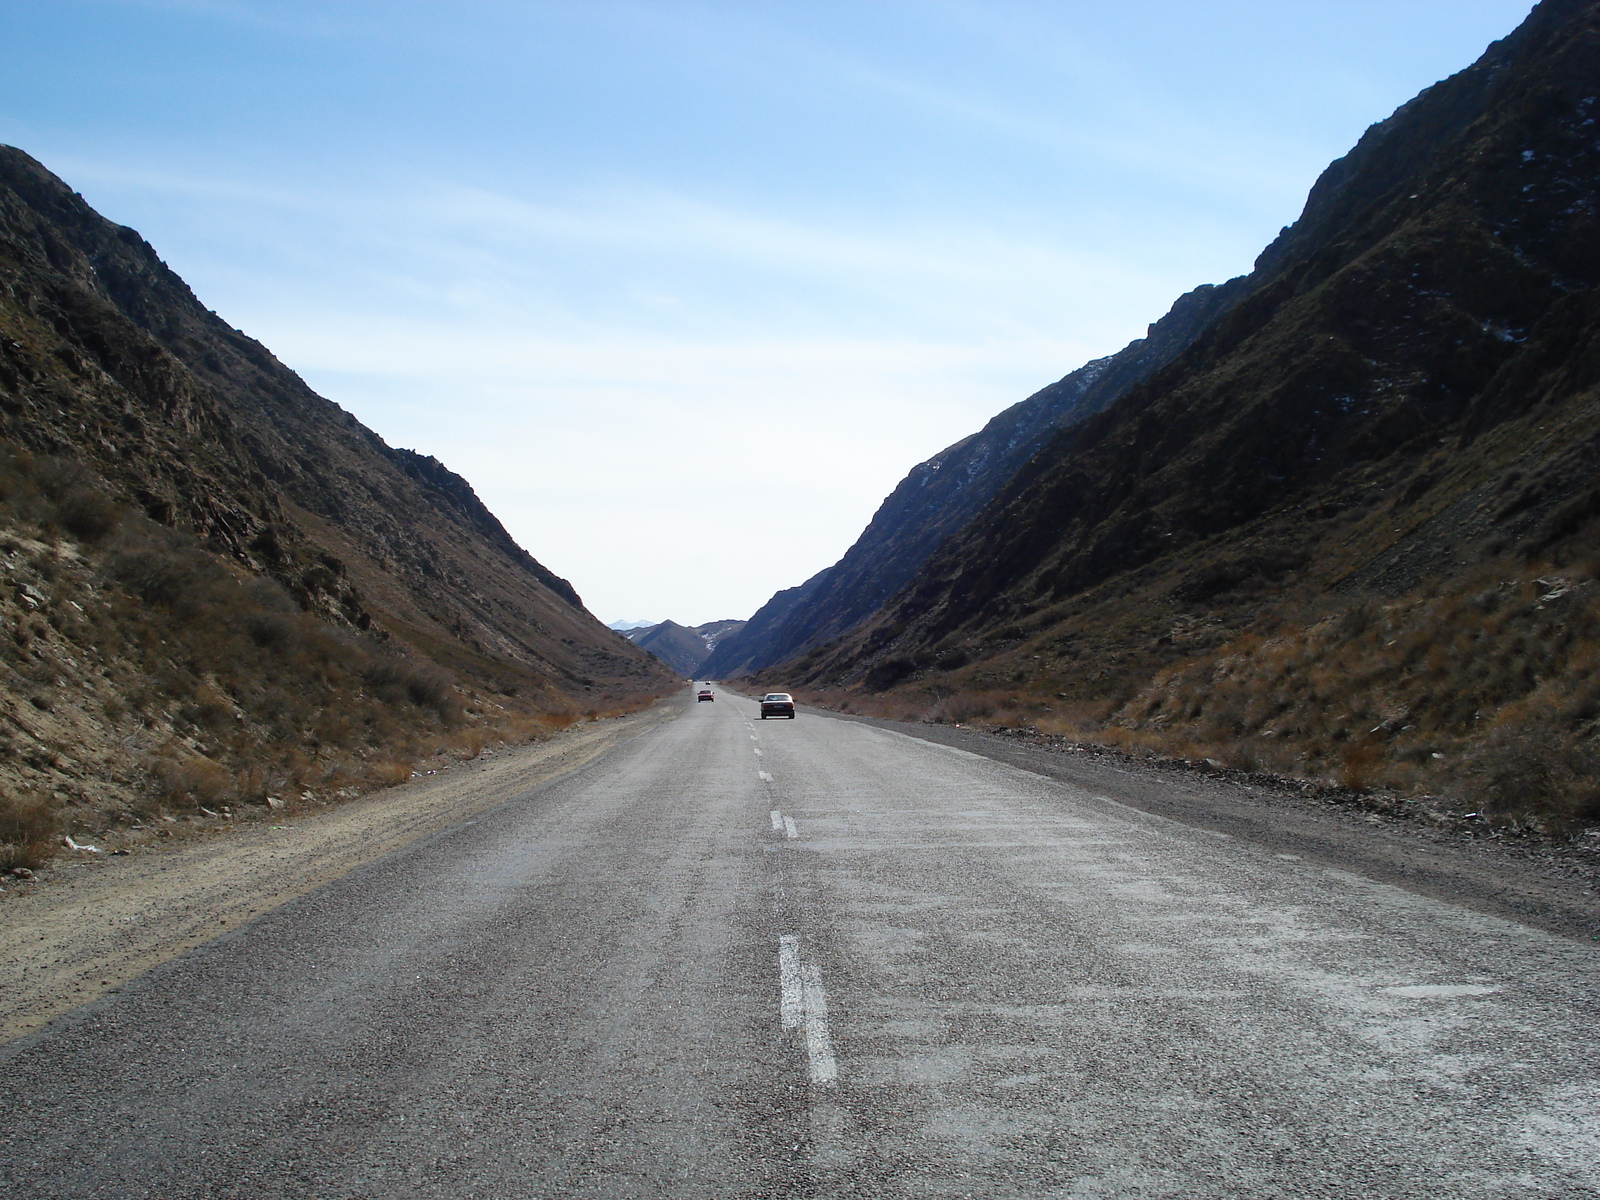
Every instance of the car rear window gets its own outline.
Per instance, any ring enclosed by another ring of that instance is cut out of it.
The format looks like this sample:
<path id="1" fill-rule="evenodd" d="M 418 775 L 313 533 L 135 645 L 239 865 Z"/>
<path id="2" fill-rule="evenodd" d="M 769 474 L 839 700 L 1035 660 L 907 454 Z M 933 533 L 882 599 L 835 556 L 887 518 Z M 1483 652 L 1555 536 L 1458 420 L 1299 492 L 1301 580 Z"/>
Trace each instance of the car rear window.
<path id="1" fill-rule="evenodd" d="M 763 698 L 767 701 L 786 702 L 791 701 L 791 695 L 782 693 L 772 693 Z"/>

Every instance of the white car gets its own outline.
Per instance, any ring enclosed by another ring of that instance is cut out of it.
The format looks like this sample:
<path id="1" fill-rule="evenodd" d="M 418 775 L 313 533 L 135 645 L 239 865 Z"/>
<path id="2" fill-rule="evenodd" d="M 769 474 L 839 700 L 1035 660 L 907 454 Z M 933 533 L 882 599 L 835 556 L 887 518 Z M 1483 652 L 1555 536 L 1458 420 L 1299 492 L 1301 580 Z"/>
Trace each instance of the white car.
<path id="1" fill-rule="evenodd" d="M 786 693 L 767 693 L 760 702 L 760 718 L 764 720 L 769 716 L 785 716 L 792 720 L 796 717 L 795 705 L 791 695 Z"/>

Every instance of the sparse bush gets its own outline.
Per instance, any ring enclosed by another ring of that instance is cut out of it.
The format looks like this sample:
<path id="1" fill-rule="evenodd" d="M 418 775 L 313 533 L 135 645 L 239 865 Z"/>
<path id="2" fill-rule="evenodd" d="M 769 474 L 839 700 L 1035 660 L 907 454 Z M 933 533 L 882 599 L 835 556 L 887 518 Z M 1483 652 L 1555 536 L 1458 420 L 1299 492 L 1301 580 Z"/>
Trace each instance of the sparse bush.
<path id="1" fill-rule="evenodd" d="M 91 543 L 99 542 L 115 530 L 122 520 L 122 507 L 93 487 L 79 486 L 69 491 L 56 502 L 56 520 L 65 531 L 81 541 Z"/>
<path id="2" fill-rule="evenodd" d="M 249 613 L 244 619 L 244 627 L 252 642 L 260 648 L 280 651 L 287 651 L 293 648 L 297 641 L 296 622 L 292 616 L 283 612 L 270 611 Z"/>
<path id="3" fill-rule="evenodd" d="M 209 758 L 199 756 L 183 758 L 169 752 L 157 757 L 151 764 L 151 771 L 158 784 L 158 797 L 162 803 L 176 807 L 213 806 L 232 791 L 233 775 L 222 766 Z"/>
<path id="4" fill-rule="evenodd" d="M 430 709 L 449 725 L 460 720 L 460 705 L 456 698 L 451 680 L 441 670 L 425 665 L 419 665 L 385 655 L 372 657 L 361 670 L 361 677 L 375 693 L 395 704 L 407 699 L 418 707 Z"/>
<path id="5" fill-rule="evenodd" d="M 885 691 L 903 681 L 917 669 L 911 657 L 897 656 L 885 660 L 875 665 L 866 672 L 863 683 L 868 691 Z"/>
<path id="6" fill-rule="evenodd" d="M 146 603 L 171 609 L 182 614 L 192 614 L 200 609 L 219 572 L 217 564 L 196 547 L 186 547 L 177 539 L 163 539 L 167 544 L 141 547 L 115 556 L 108 565 L 109 574 Z"/>
<path id="7" fill-rule="evenodd" d="M 1347 748 L 1342 755 L 1338 781 L 1341 786 L 1355 792 L 1367 792 L 1373 783 L 1373 773 L 1380 765 L 1383 755 L 1379 747 L 1371 742 L 1361 742 Z"/>
<path id="8" fill-rule="evenodd" d="M 411 778 L 413 767 L 411 762 L 398 760 L 383 760 L 369 763 L 366 769 L 366 776 L 377 785 L 383 787 L 394 786 L 406 782 Z"/>
<path id="9" fill-rule="evenodd" d="M 195 726 L 215 731 L 232 726 L 236 712 L 233 705 L 212 682 L 207 681 L 202 683 L 195 693 L 192 701 L 180 710 L 181 716 Z"/>
<path id="10" fill-rule="evenodd" d="M 38 794 L 19 796 L 0 794 L 0 869 L 37 868 L 48 862 L 54 856 L 57 819 L 48 800 Z"/>
<path id="11" fill-rule="evenodd" d="M 1600 818 L 1600 758 L 1593 749 L 1539 721 L 1496 729 L 1467 759 L 1463 765 L 1464 790 L 1485 815 L 1505 822 L 1527 819 L 1560 833 L 1575 823 Z"/>

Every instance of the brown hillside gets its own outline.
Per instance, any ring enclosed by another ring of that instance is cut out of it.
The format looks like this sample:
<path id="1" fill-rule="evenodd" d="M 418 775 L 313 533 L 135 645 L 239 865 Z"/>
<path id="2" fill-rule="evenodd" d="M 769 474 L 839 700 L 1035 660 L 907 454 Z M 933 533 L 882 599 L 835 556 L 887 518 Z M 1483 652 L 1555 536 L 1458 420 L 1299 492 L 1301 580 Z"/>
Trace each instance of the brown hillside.
<path id="1" fill-rule="evenodd" d="M 168 792 L 160 763 L 215 752 L 212 796 L 261 797 L 267 785 L 244 784 L 255 748 L 269 747 L 274 760 L 412 755 L 428 727 L 442 733 L 514 708 L 531 716 L 609 707 L 667 687 L 668 672 L 585 612 L 574 590 L 518 547 L 464 481 L 431 458 L 392 447 L 312 390 L 264 348 L 205 309 L 135 232 L 108 222 L 21 150 L 0 147 L 0 548 L 10 566 L 0 651 L 0 715 L 10 718 L 9 758 L 0 754 L 0 780 L 11 792 L 88 805 L 101 790 L 127 808 Z M 225 738 L 196 718 L 202 708 L 223 723 Z M 341 732 L 326 724 L 335 715 L 363 726 Z M 261 672 L 278 700 L 257 695 Z"/>

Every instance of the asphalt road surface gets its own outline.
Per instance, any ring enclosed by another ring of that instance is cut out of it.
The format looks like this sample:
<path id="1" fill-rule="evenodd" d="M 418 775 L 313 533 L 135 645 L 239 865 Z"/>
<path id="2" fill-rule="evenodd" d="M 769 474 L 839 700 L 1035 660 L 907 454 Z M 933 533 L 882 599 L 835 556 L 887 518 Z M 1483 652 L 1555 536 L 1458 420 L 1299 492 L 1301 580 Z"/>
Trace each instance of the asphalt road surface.
<path id="1" fill-rule="evenodd" d="M 761 723 L 751 702 L 721 692 L 558 781 L 357 871 L 210 944 L 0 1054 L 0 1180 L 9 1195 L 37 1197 L 927 1197 L 1600 1197 L 1599 950 L 1138 811 L 1067 783 L 880 729 L 812 714 Z"/>

